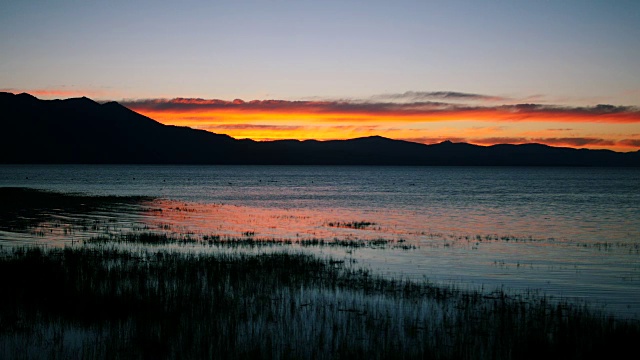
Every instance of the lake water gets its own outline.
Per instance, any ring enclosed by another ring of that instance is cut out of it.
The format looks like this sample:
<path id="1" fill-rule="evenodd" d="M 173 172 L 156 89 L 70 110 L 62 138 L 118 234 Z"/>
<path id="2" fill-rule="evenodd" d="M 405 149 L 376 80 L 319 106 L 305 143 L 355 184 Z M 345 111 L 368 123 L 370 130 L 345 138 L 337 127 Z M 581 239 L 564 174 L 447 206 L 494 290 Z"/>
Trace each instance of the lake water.
<path id="1" fill-rule="evenodd" d="M 640 319 L 640 169 L 616 168 L 442 167 L 200 166 L 0 166 L 0 187 L 16 186 L 95 195 L 147 195 L 155 198 L 135 209 L 91 214 L 54 214 L 57 223 L 43 224 L 41 230 L 28 232 L 0 231 L 0 244 L 38 243 L 64 244 L 92 234 L 89 228 L 84 234 L 63 226 L 72 218 L 105 219 L 103 231 L 124 232 L 133 229 L 163 230 L 195 237 L 214 235 L 289 240 L 311 239 L 386 240 L 398 246 L 304 250 L 342 258 L 386 275 L 416 278 L 488 291 L 500 287 L 514 292 L 534 290 L 544 294 L 586 301 L 622 316 Z"/>

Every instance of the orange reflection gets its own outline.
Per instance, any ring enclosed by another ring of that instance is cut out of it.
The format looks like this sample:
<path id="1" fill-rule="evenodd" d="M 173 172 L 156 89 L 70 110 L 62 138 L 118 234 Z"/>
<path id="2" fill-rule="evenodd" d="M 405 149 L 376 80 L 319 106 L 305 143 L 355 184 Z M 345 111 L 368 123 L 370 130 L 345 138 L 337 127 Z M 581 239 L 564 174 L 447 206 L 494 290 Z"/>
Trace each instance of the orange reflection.
<path id="1" fill-rule="evenodd" d="M 397 240 L 409 234 L 412 230 L 390 225 L 388 219 L 384 224 L 368 219 L 377 218 L 372 214 L 356 213 L 352 210 L 329 209 L 317 210 L 302 208 L 288 209 L 245 206 L 189 203 L 167 200 L 155 200 L 152 206 L 163 211 L 151 211 L 144 221 L 149 229 L 157 231 L 168 231 L 177 235 L 201 238 L 206 235 L 215 235 L 224 238 L 241 238 L 250 237 L 257 240 L 271 240 L 275 239 L 297 241 L 309 239 L 370 240 L 382 238 L 390 240 Z M 369 221 L 377 225 L 359 229 L 335 226 L 331 224 L 357 221 Z"/>

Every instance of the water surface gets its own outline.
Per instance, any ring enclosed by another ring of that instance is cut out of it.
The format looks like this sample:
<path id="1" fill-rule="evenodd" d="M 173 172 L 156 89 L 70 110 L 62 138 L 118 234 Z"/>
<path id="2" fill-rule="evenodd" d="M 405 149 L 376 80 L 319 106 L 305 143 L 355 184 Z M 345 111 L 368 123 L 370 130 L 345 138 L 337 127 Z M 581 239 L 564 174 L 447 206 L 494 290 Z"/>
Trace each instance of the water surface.
<path id="1" fill-rule="evenodd" d="M 50 211 L 52 217 L 29 231 L 1 231 L 0 240 L 6 244 L 39 242 L 66 243 L 104 232 L 121 233 L 132 231 L 166 231 L 197 238 L 212 235 L 261 239 L 386 239 L 405 248 L 318 249 L 314 251 L 351 259 L 382 273 L 468 287 L 489 289 L 500 287 L 515 291 L 536 289 L 545 294 L 585 300 L 624 316 L 640 318 L 640 169 L 615 168 L 402 167 L 206 166 L 43 166 L 0 166 L 0 186 L 17 186 L 91 195 L 149 196 L 155 199 L 133 206 L 97 210 L 91 213 Z M 361 227 L 342 226 L 359 222 L 373 224 Z"/>

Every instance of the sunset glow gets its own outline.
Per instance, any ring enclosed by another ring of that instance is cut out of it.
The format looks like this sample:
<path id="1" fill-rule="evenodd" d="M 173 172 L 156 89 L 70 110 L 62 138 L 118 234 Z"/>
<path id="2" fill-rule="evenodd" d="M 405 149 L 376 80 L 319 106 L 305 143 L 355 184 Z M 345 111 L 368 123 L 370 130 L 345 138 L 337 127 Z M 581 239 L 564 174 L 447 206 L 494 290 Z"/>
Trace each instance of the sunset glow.
<path id="1" fill-rule="evenodd" d="M 626 2 L 614 6 L 605 1 L 522 2 L 508 6 L 498 1 L 481 2 L 465 0 L 446 2 L 411 1 L 363 3 L 350 1 L 333 2 L 263 1 L 231 2 L 164 2 L 150 6 L 128 3 L 81 3 L 63 0 L 53 3 L 10 2 L 0 6 L 0 86 L 2 92 L 27 93 L 46 100 L 85 96 L 98 102 L 116 101 L 163 124 L 186 126 L 258 141 L 283 139 L 316 140 L 346 139 L 374 135 L 429 144 L 449 140 L 483 145 L 536 142 L 556 146 L 635 152 L 640 148 L 640 45 L 640 2 Z"/>
<path id="2" fill-rule="evenodd" d="M 579 107 L 526 104 L 483 106 L 466 104 L 423 101 L 409 103 L 346 101 L 301 101 L 263 100 L 245 101 L 237 99 L 233 101 L 177 98 L 170 100 L 157 99 L 123 102 L 131 109 L 167 125 L 186 126 L 229 135 L 237 139 L 247 138 L 260 141 L 281 139 L 316 140 L 345 139 L 376 135 L 428 144 L 449 140 L 484 145 L 503 143 L 521 144 L 534 142 L 557 146 L 625 151 L 634 151 L 640 148 L 640 109 L 633 107 L 603 105 Z"/>

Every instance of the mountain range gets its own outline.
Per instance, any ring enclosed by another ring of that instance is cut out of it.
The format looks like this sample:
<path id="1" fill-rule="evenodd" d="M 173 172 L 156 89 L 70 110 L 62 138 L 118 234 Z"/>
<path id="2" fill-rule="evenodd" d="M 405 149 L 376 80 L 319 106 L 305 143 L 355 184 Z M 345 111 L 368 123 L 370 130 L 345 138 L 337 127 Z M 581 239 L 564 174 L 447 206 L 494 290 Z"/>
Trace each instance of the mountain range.
<path id="1" fill-rule="evenodd" d="M 307 165 L 419 165 L 550 166 L 640 166 L 640 151 L 623 153 L 606 150 L 573 149 L 536 144 L 479 146 L 465 143 L 454 143 L 447 141 L 438 144 L 428 145 L 374 136 L 347 140 L 320 141 L 310 140 L 303 141 L 293 140 L 265 141 L 237 140 L 229 136 L 185 127 L 165 125 L 131 110 L 115 102 L 99 103 L 85 97 L 62 100 L 41 100 L 29 94 L 0 93 L 0 163 L 11 164 L 51 163 L 116 164 L 236 164 Z"/>

